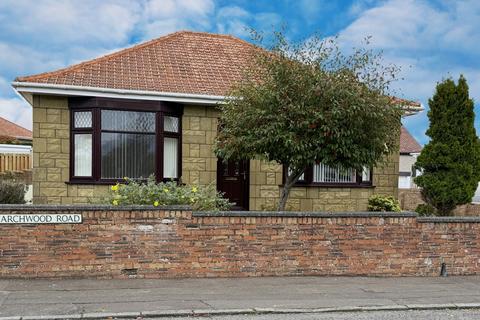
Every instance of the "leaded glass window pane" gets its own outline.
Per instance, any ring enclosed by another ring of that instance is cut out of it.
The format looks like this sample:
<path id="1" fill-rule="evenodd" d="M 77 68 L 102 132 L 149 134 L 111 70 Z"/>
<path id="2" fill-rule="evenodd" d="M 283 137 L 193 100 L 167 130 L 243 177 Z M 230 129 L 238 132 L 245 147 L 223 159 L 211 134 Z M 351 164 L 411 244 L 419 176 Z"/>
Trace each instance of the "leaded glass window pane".
<path id="1" fill-rule="evenodd" d="M 74 127 L 77 128 L 91 128 L 92 126 L 92 112 L 90 111 L 84 111 L 80 112 L 74 112 Z"/>
<path id="2" fill-rule="evenodd" d="M 178 133 L 179 131 L 179 118 L 177 117 L 165 116 L 164 119 L 164 131 Z"/>
<path id="3" fill-rule="evenodd" d="M 102 130 L 130 132 L 134 132 L 155 133 L 155 113 L 151 112 L 120 111 L 114 110 L 102 110 L 101 115 L 102 126 Z"/>

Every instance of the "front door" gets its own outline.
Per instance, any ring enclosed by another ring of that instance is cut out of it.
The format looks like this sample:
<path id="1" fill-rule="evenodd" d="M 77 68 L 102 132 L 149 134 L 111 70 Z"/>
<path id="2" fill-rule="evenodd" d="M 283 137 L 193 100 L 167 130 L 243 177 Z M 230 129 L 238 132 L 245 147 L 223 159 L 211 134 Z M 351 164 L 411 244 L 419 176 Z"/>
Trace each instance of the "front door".
<path id="1" fill-rule="evenodd" d="M 223 192 L 225 197 L 232 203 L 234 203 L 233 210 L 248 210 L 249 201 L 249 197 L 248 193 L 249 189 L 249 160 L 235 160 L 223 161 L 222 159 L 218 159 L 217 166 L 217 189 L 221 192 Z"/>

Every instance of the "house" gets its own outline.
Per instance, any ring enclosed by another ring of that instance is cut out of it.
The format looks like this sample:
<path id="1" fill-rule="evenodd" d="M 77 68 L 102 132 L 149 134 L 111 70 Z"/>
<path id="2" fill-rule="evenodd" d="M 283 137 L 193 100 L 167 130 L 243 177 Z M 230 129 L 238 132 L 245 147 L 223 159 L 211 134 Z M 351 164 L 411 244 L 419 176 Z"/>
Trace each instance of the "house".
<path id="1" fill-rule="evenodd" d="M 118 52 L 52 72 L 17 78 L 12 86 L 33 106 L 34 166 L 34 203 L 86 203 L 96 199 L 108 190 L 108 186 L 127 176 L 131 178 L 145 177 L 155 173 L 157 180 L 172 179 L 191 184 L 214 184 L 241 209 L 260 210 L 274 207 L 278 199 L 282 181 L 282 166 L 256 160 L 222 163 L 213 152 L 213 146 L 216 135 L 219 115 L 216 105 L 222 102 L 232 84 L 241 79 L 245 67 L 252 56 L 253 45 L 233 36 L 183 31 L 171 34 Z M 366 209 L 368 197 L 374 193 L 398 195 L 398 153 L 391 156 L 387 165 L 362 172 L 340 170 L 319 164 L 312 166 L 304 181 L 292 190 L 287 207 L 293 210 L 349 211 Z M 416 111 L 421 105 L 401 100 L 411 113 Z"/>
<path id="2" fill-rule="evenodd" d="M 4 118 L 0 117 L 0 174 L 7 172 L 13 172 L 11 171 L 20 172 L 26 170 L 30 170 L 32 166 L 31 156 L 32 152 L 32 131 L 22 127 Z"/>
<path id="3" fill-rule="evenodd" d="M 422 149 L 422 147 L 408 131 L 405 127 L 401 127 L 400 141 L 400 145 L 399 152 L 400 150 L 399 165 L 399 176 L 398 187 L 401 189 L 408 189 L 417 188 L 413 180 L 417 176 L 418 172 L 414 167 L 416 160 Z"/>
<path id="4" fill-rule="evenodd" d="M 8 142 L 11 144 L 21 144 L 32 145 L 32 131 L 31 131 L 16 124 L 0 116 L 0 143 L 4 143 Z"/>

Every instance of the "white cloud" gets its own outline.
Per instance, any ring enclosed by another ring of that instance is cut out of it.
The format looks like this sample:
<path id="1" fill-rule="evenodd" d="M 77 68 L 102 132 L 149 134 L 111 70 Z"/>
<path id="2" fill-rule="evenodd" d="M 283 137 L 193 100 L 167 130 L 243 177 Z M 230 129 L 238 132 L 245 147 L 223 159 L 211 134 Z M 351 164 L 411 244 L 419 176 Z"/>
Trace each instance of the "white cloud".
<path id="1" fill-rule="evenodd" d="M 155 38 L 165 34 L 184 29 L 204 30 L 210 28 L 213 14 L 214 14 L 215 5 L 212 0 L 150 0 L 144 5 L 142 18 L 139 22 L 138 28 L 140 29 L 144 39 Z"/>
<path id="2" fill-rule="evenodd" d="M 232 34 L 236 36 L 244 37 L 249 35 L 249 22 L 251 18 L 251 14 L 245 10 L 237 6 L 229 6 L 219 9 L 216 16 L 217 23 L 216 27 L 218 32 L 224 34 Z"/>
<path id="3" fill-rule="evenodd" d="M 476 45 L 472 39 L 478 39 L 480 35 L 480 1 L 457 1 L 452 3 L 451 7 L 443 9 L 435 7 L 424 1 L 404 0 L 391 0 L 377 7 L 365 11 L 341 33 L 343 40 L 350 43 L 358 43 L 358 36 L 373 35 L 376 47 L 384 49 L 403 49 L 427 50 L 437 47 L 447 47 L 451 50 L 461 51 Z"/>
<path id="4" fill-rule="evenodd" d="M 339 33 L 339 42 L 346 48 L 360 45 L 362 40 L 367 36 L 372 36 L 372 47 L 383 50 L 386 61 L 391 62 L 402 67 L 401 77 L 406 80 L 395 83 L 394 87 L 401 96 L 415 100 L 419 100 L 428 108 L 428 98 L 432 96 L 437 82 L 447 77 L 451 77 L 456 80 L 460 74 L 464 74 L 469 82 L 471 95 L 479 102 L 480 96 L 480 67 L 476 62 L 480 57 L 480 1 L 464 1 L 442 2 L 438 5 L 434 5 L 428 2 L 419 0 L 391 0 L 381 3 L 373 8 L 362 11 L 352 23 Z M 425 132 L 427 128 L 426 111 L 421 114 L 404 120 L 409 129 L 422 142 L 426 142 Z M 470 64 L 468 60 L 475 61 Z"/>
<path id="5" fill-rule="evenodd" d="M 3 0 L 0 4 L 0 20 L 3 31 L 7 33 L 9 37 L 15 38 L 20 42 L 33 42 L 40 45 L 49 44 L 70 44 L 80 42 L 86 42 L 90 44 L 97 44 L 114 43 L 128 40 L 128 35 L 132 30 L 138 18 L 139 5 L 134 0 L 107 0 L 99 2 L 94 0 L 70 1 L 42 0 L 33 1 L 23 0 Z"/>
<path id="6" fill-rule="evenodd" d="M 0 116 L 30 130 L 32 129 L 32 110 L 30 106 L 19 98 L 9 98 L 11 99 L 0 98 Z"/>

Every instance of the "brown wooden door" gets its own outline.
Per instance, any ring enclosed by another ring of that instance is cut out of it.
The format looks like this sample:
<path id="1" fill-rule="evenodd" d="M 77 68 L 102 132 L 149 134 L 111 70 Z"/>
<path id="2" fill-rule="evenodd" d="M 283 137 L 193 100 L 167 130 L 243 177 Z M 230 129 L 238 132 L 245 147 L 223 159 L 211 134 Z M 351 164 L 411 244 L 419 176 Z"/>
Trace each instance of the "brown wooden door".
<path id="1" fill-rule="evenodd" d="M 217 189 L 221 192 L 223 192 L 225 197 L 229 199 L 230 202 L 235 203 L 231 210 L 248 210 L 249 202 L 249 160 L 231 161 L 223 161 L 222 159 L 218 159 L 217 166 Z"/>

